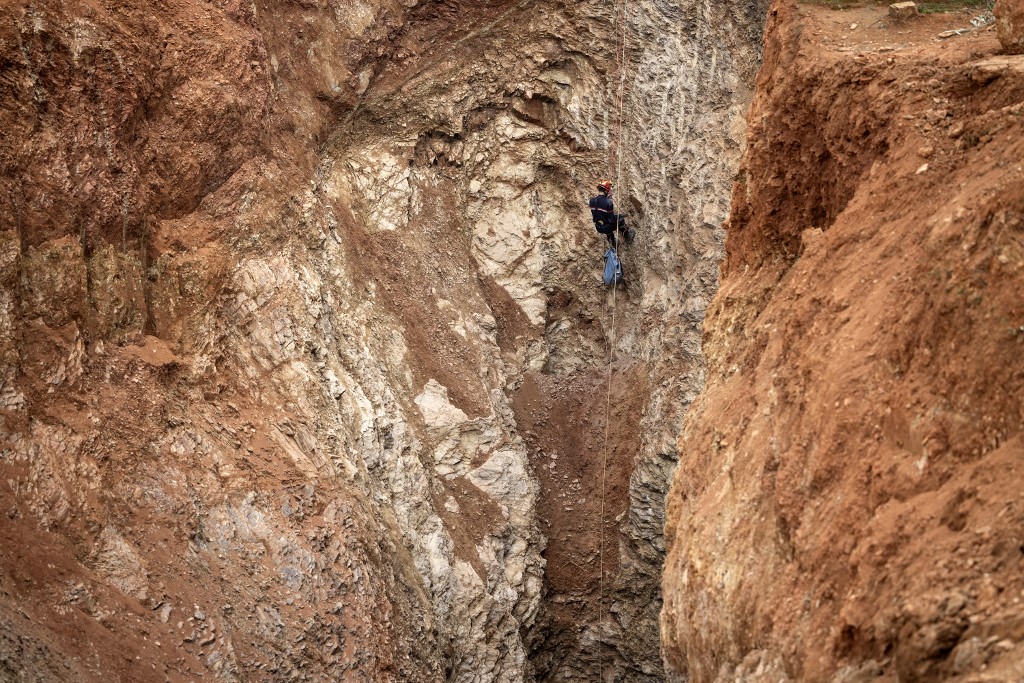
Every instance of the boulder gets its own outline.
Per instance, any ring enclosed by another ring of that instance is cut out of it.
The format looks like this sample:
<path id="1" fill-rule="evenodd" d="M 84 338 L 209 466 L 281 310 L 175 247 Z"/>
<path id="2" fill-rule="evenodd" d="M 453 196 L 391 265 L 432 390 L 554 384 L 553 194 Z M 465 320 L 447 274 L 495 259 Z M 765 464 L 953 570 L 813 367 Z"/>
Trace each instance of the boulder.
<path id="1" fill-rule="evenodd" d="M 889 5 L 889 15 L 895 19 L 905 19 L 914 16 L 918 14 L 917 5 L 915 2 L 909 1 L 904 2 L 899 2 Z"/>
<path id="2" fill-rule="evenodd" d="M 997 0 L 994 10 L 998 38 L 1005 52 L 1009 54 L 1024 54 L 1024 0 Z"/>

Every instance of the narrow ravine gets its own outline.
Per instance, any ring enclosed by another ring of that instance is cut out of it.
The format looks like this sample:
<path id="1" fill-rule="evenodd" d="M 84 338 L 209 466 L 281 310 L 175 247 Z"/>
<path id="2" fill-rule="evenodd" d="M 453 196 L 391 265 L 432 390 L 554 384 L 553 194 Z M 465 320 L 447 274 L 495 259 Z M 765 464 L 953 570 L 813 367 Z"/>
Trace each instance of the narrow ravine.
<path id="1" fill-rule="evenodd" d="M 0 681 L 62 682 L 647 683 L 926 682 L 991 683 L 1024 680 L 1024 505 L 1021 501 L 1024 292 L 1024 22 L 1019 1 L 930 3 L 892 8 L 868 2 L 623 0 L 5 1 L 0 29 Z M 622 252 L 627 283 L 612 292 L 601 284 L 603 239 L 594 231 L 585 202 L 604 178 L 638 234 Z"/>
<path id="2" fill-rule="evenodd" d="M 743 147 L 743 117 L 758 60 L 763 11 L 734 4 L 509 2 L 205 5 L 179 0 L 165 6 L 14 2 L 1 46 L 13 77 L 5 81 L 3 167 L 2 414 L 3 530 L 0 660 L 4 674 L 32 671 L 38 680 L 226 680 L 511 681 L 663 680 L 658 628 L 663 508 L 682 416 L 704 381 L 699 329 L 716 281 L 730 184 Z M 612 168 L 621 169 L 614 195 L 638 227 L 638 240 L 623 253 L 630 282 L 612 298 L 600 283 L 602 245 L 583 202 Z"/>

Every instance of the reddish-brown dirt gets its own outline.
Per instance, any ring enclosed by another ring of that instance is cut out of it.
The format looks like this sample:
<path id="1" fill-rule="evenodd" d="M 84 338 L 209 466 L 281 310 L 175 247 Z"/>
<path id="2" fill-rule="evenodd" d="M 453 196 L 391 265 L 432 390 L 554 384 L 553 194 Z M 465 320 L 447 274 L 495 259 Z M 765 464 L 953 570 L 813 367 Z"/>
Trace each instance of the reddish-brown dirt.
<path id="1" fill-rule="evenodd" d="M 450 314 L 438 310 L 437 299 L 475 302 L 481 313 L 486 312 L 483 298 L 477 294 L 478 284 L 471 271 L 458 267 L 457 263 L 471 261 L 469 241 L 464 231 L 452 229 L 450 224 L 457 211 L 444 212 L 440 207 L 421 221 L 415 221 L 410 228 L 424 235 L 425 239 L 409 240 L 405 235 L 390 231 L 369 232 L 355 223 L 347 228 L 350 239 L 346 242 L 357 274 L 361 281 L 379 288 L 382 307 L 392 313 L 401 325 L 414 370 L 413 387 L 422 387 L 431 377 L 449 388 L 451 401 L 471 418 L 490 413 L 486 389 L 480 377 L 470 374 L 482 365 L 478 350 L 453 331 Z M 439 200 L 440 193 L 422 192 L 426 205 Z"/>
<path id="2" fill-rule="evenodd" d="M 608 367 L 568 376 L 527 373 L 512 402 L 516 418 L 529 447 L 532 467 L 541 485 L 537 512 L 541 529 L 547 540 L 545 586 L 549 606 L 546 613 L 544 654 L 534 660 L 538 676 L 544 681 L 559 652 L 580 651 L 581 624 L 597 621 L 600 610 L 609 610 L 608 595 L 618 573 L 618 525 L 628 506 L 629 480 L 639 440 L 639 416 L 649 398 L 649 387 L 636 379 L 648 376 L 637 365 L 617 360 L 610 365 L 611 392 L 609 397 Z M 605 596 L 601 596 L 601 523 L 604 535 L 603 563 Z M 596 647 L 582 647 L 583 657 L 597 659 Z"/>
<path id="3" fill-rule="evenodd" d="M 668 662 L 695 681 L 714 681 L 721 671 L 766 669 L 796 680 L 827 680 L 841 672 L 851 680 L 1019 680 L 1024 674 L 1024 564 L 1022 487 L 1024 402 L 1024 58 L 1002 56 L 992 28 L 940 41 L 940 31 L 968 26 L 971 14 L 929 16 L 891 25 L 874 5 L 843 11 L 779 1 L 771 11 L 765 60 L 750 118 L 748 151 L 733 198 L 722 284 L 706 320 L 707 389 L 692 410 L 680 443 L 681 463 L 669 501 L 663 623 Z"/>
<path id="4" fill-rule="evenodd" d="M 0 611 L 0 635 L 6 649 L 26 650 L 23 661 L 31 668 L 7 667 L 0 661 L 0 680 L 22 680 L 27 673 L 40 679 L 103 681 L 112 679 L 150 681 L 190 681 L 189 671 L 200 671 L 198 651 L 183 651 L 173 626 L 153 625 L 149 609 L 85 572 L 80 563 L 68 560 L 75 556 L 74 548 L 66 547 L 55 534 L 40 534 L 33 523 L 18 519 L 0 527 L 3 551 Z M 180 582 L 166 586 L 171 590 L 182 589 Z M 47 603 L 60 605 L 59 609 L 42 608 Z"/>
<path id="5" fill-rule="evenodd" d="M 58 397 L 28 396 L 28 402 L 39 407 L 28 418 L 36 427 L 97 428 L 101 436 L 85 450 L 59 444 L 69 476 L 57 486 L 77 484 L 84 490 L 66 492 L 70 500 L 82 499 L 66 522 L 42 528 L 16 491 L 5 486 L 0 493 L 4 522 L 0 527 L 0 642 L 6 659 L 0 659 L 0 680 L 57 680 L 190 681 L 219 668 L 226 639 L 234 657 L 258 680 L 274 680 L 292 675 L 284 661 L 310 656 L 320 665 L 341 656 L 337 644 L 386 654 L 383 658 L 363 657 L 364 671 L 388 672 L 405 667 L 403 649 L 415 637 L 390 635 L 392 617 L 412 592 L 410 577 L 372 577 L 369 593 L 349 592 L 345 612 L 331 613 L 301 598 L 301 593 L 282 581 L 271 548 L 232 537 L 228 552 L 199 521 L 203 505 L 188 492 L 211 487 L 211 478 L 223 484 L 225 504 L 244 507 L 246 497 L 257 506 L 280 507 L 307 526 L 311 547 L 352 566 L 388 566 L 382 557 L 398 551 L 379 538 L 380 521 L 370 518 L 366 503 L 338 486 L 313 486 L 281 453 L 264 406 L 232 391 L 215 397 L 230 407 L 227 418 L 211 404 L 201 409 L 210 425 L 236 443 L 211 467 L 200 451 L 186 455 L 154 451 L 153 442 L 189 410 L 189 392 L 171 388 L 183 369 L 161 341 L 146 337 L 144 345 L 110 349 L 106 364 L 93 363 L 76 384 Z M 105 563 L 102 531 L 115 527 L 145 559 L 147 569 L 140 585 L 114 585 L 88 567 Z M 287 643 L 264 632 L 268 617 L 309 629 L 317 648 L 299 654 L 301 640 Z M 33 480 L 28 464 L 16 458 L 0 461 L 0 479 L 26 486 Z M 39 354 L 64 354 L 77 337 L 73 329 L 29 348 Z M 0 413 L 0 447 L 6 454 L 17 448 L 9 436 L 33 428 L 12 423 L 12 413 Z M 334 566 L 331 596 L 345 595 L 345 583 L 338 576 L 358 586 L 359 578 Z M 163 475 L 176 480 L 153 494 L 153 459 L 164 458 Z M 98 473 L 99 486 L 87 489 L 88 472 Z M 381 630 L 370 623 L 379 619 L 390 625 Z"/>

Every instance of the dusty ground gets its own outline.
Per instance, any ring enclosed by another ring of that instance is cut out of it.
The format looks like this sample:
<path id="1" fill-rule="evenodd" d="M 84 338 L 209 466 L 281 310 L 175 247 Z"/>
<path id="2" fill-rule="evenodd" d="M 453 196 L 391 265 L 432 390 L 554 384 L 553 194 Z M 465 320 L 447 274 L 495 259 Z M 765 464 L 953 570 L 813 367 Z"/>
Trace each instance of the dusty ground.
<path id="1" fill-rule="evenodd" d="M 1024 60 L 1000 55 L 993 29 L 984 29 L 941 40 L 940 31 L 970 27 L 968 14 L 928 16 L 892 24 L 874 4 L 841 11 L 777 2 L 772 9 L 765 60 L 751 117 L 748 150 L 733 199 L 722 285 L 706 321 L 709 386 L 691 412 L 680 446 L 682 461 L 670 497 L 663 623 L 667 661 L 691 680 L 1014 681 L 1024 678 L 1024 549 L 1021 545 L 1024 396 L 1024 169 Z"/>

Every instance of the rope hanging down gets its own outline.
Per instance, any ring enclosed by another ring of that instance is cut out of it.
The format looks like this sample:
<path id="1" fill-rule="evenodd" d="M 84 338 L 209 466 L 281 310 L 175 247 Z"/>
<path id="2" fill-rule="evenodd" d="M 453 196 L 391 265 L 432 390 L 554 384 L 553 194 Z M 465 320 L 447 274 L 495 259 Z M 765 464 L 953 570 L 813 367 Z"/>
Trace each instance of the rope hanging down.
<path id="1" fill-rule="evenodd" d="M 599 559 L 599 602 L 598 635 L 595 639 L 598 652 L 599 680 L 603 683 L 605 679 L 602 643 L 600 637 L 605 619 L 605 522 L 607 466 L 610 436 L 611 402 L 614 357 L 615 353 L 615 328 L 617 293 L 617 282 L 613 282 L 611 293 L 611 320 L 606 365 L 606 389 L 604 443 L 602 448 L 601 481 L 601 501 L 599 522 L 600 536 Z M 622 125 L 625 99 L 626 33 L 627 26 L 626 19 L 627 0 L 621 0 L 621 13 L 617 22 L 618 34 L 616 60 L 619 79 L 616 101 L 616 128 L 614 138 L 614 186 L 619 187 L 622 167 Z M 608 167 L 612 170 L 611 158 L 613 145 L 608 144 Z M 613 245 L 614 254 L 618 257 L 618 234 Z M 608 307 L 606 298 L 605 307 L 606 312 Z"/>

